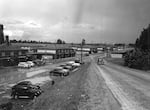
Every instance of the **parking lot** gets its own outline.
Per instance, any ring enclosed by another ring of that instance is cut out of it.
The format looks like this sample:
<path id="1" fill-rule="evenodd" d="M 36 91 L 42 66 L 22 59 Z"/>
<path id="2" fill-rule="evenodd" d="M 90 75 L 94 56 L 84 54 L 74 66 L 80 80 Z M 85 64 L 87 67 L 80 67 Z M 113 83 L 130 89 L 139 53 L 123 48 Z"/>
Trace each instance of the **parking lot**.
<path id="1" fill-rule="evenodd" d="M 58 61 L 57 62 L 52 64 L 50 63 L 43 66 L 38 67 L 36 66 L 28 69 L 26 68 L 10 67 L 10 68 L 8 67 L 4 69 L 1 70 L 0 85 L 0 101 L 1 105 L 9 103 L 13 101 L 13 102 L 15 101 L 11 99 L 13 98 L 10 96 L 11 92 L 11 88 L 18 82 L 23 81 L 25 80 L 30 81 L 34 84 L 39 84 L 42 89 L 44 84 L 45 85 L 47 83 L 53 81 L 51 80 L 55 80 L 59 79 L 59 78 L 55 76 L 51 76 L 50 77 L 49 72 L 52 70 L 56 67 L 65 63 L 68 61 L 70 61 L 70 59 L 66 59 Z M 71 71 L 74 72 L 78 70 L 78 68 L 76 68 Z M 30 102 L 30 100 L 26 99 L 29 100 L 24 102 Z M 20 100 L 22 101 L 25 99 Z"/>

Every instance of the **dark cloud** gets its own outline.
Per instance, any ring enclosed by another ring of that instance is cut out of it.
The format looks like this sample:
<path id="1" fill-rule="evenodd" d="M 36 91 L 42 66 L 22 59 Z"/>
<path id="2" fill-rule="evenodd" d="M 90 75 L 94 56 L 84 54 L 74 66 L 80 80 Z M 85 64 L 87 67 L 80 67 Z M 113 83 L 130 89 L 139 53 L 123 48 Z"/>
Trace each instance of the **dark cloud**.
<path id="1" fill-rule="evenodd" d="M 8 26 L 10 30 L 16 29 L 20 30 L 25 31 L 25 35 L 30 39 L 38 37 L 42 35 L 48 38 L 40 37 L 46 39 L 55 39 L 51 36 L 57 36 L 57 35 L 61 36 L 68 41 L 72 42 L 73 41 L 79 41 L 81 38 L 81 36 L 84 37 L 90 41 L 103 42 L 134 42 L 139 35 L 141 31 L 144 27 L 147 27 L 150 22 L 150 0 L 12 0 L 1 0 L 0 3 L 1 4 L 0 9 L 0 17 L 4 19 L 7 18 L 11 18 L 5 21 L 0 20 L 0 21 Z M 38 23 L 43 26 L 37 29 Z M 29 21 L 36 21 L 34 22 L 27 22 Z"/>

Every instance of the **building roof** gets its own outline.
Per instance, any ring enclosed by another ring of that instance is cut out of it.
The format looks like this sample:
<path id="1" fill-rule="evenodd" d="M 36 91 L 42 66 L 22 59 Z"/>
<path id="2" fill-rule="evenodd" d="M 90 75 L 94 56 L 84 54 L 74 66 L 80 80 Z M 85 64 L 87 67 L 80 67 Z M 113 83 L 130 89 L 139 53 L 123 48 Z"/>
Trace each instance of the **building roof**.
<path id="1" fill-rule="evenodd" d="M 35 49 L 53 49 L 51 50 L 58 49 L 71 49 L 73 48 L 69 46 L 71 45 L 65 44 L 41 44 L 27 43 L 11 43 L 11 45 L 10 46 L 4 45 L 0 45 L 0 51 L 5 50 L 28 50 L 28 48 Z"/>
<path id="2" fill-rule="evenodd" d="M 4 45 L 0 45 L 0 51 L 4 51 L 9 50 L 7 51 L 16 50 L 29 50 L 27 49 L 23 49 L 19 46 L 9 45 L 10 46 Z"/>

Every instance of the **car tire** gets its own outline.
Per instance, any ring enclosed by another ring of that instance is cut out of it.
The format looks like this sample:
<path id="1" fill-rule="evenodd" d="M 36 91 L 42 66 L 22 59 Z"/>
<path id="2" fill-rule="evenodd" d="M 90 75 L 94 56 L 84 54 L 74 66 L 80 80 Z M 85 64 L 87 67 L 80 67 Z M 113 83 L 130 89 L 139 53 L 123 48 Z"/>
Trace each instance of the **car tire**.
<path id="1" fill-rule="evenodd" d="M 15 93 L 11 95 L 13 99 L 18 99 L 20 97 Z"/>
<path id="2" fill-rule="evenodd" d="M 34 95 L 32 95 L 31 94 L 30 99 L 32 99 L 32 100 L 36 98 L 36 97 L 35 93 Z"/>
<path id="3" fill-rule="evenodd" d="M 19 97 L 16 93 L 14 96 L 14 99 L 18 99 Z"/>
<path id="4" fill-rule="evenodd" d="M 68 76 L 69 75 L 68 71 L 67 73 L 63 73 L 63 76 Z"/>
<path id="5" fill-rule="evenodd" d="M 53 79 L 51 82 L 51 85 L 54 85 L 55 83 L 55 81 Z"/>

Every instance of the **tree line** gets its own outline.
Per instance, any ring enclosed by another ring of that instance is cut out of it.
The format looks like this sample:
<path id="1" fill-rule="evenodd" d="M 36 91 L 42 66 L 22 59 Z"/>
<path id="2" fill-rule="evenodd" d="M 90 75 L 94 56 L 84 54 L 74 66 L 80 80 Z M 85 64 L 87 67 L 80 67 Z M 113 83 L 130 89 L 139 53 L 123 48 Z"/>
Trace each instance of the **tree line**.
<path id="1" fill-rule="evenodd" d="M 14 39 L 9 41 L 12 43 L 34 43 L 39 44 L 37 43 L 42 44 L 54 44 L 52 43 L 61 44 L 65 44 L 66 42 L 60 39 L 59 40 L 58 38 L 56 42 L 45 41 L 41 41 L 29 40 L 18 40 Z"/>
<path id="2" fill-rule="evenodd" d="M 146 28 L 144 28 L 139 37 L 136 39 L 135 44 L 135 49 L 132 51 L 126 53 L 124 57 L 124 62 L 125 66 L 127 66 L 133 68 L 139 69 L 148 70 L 150 69 L 150 25 Z"/>

